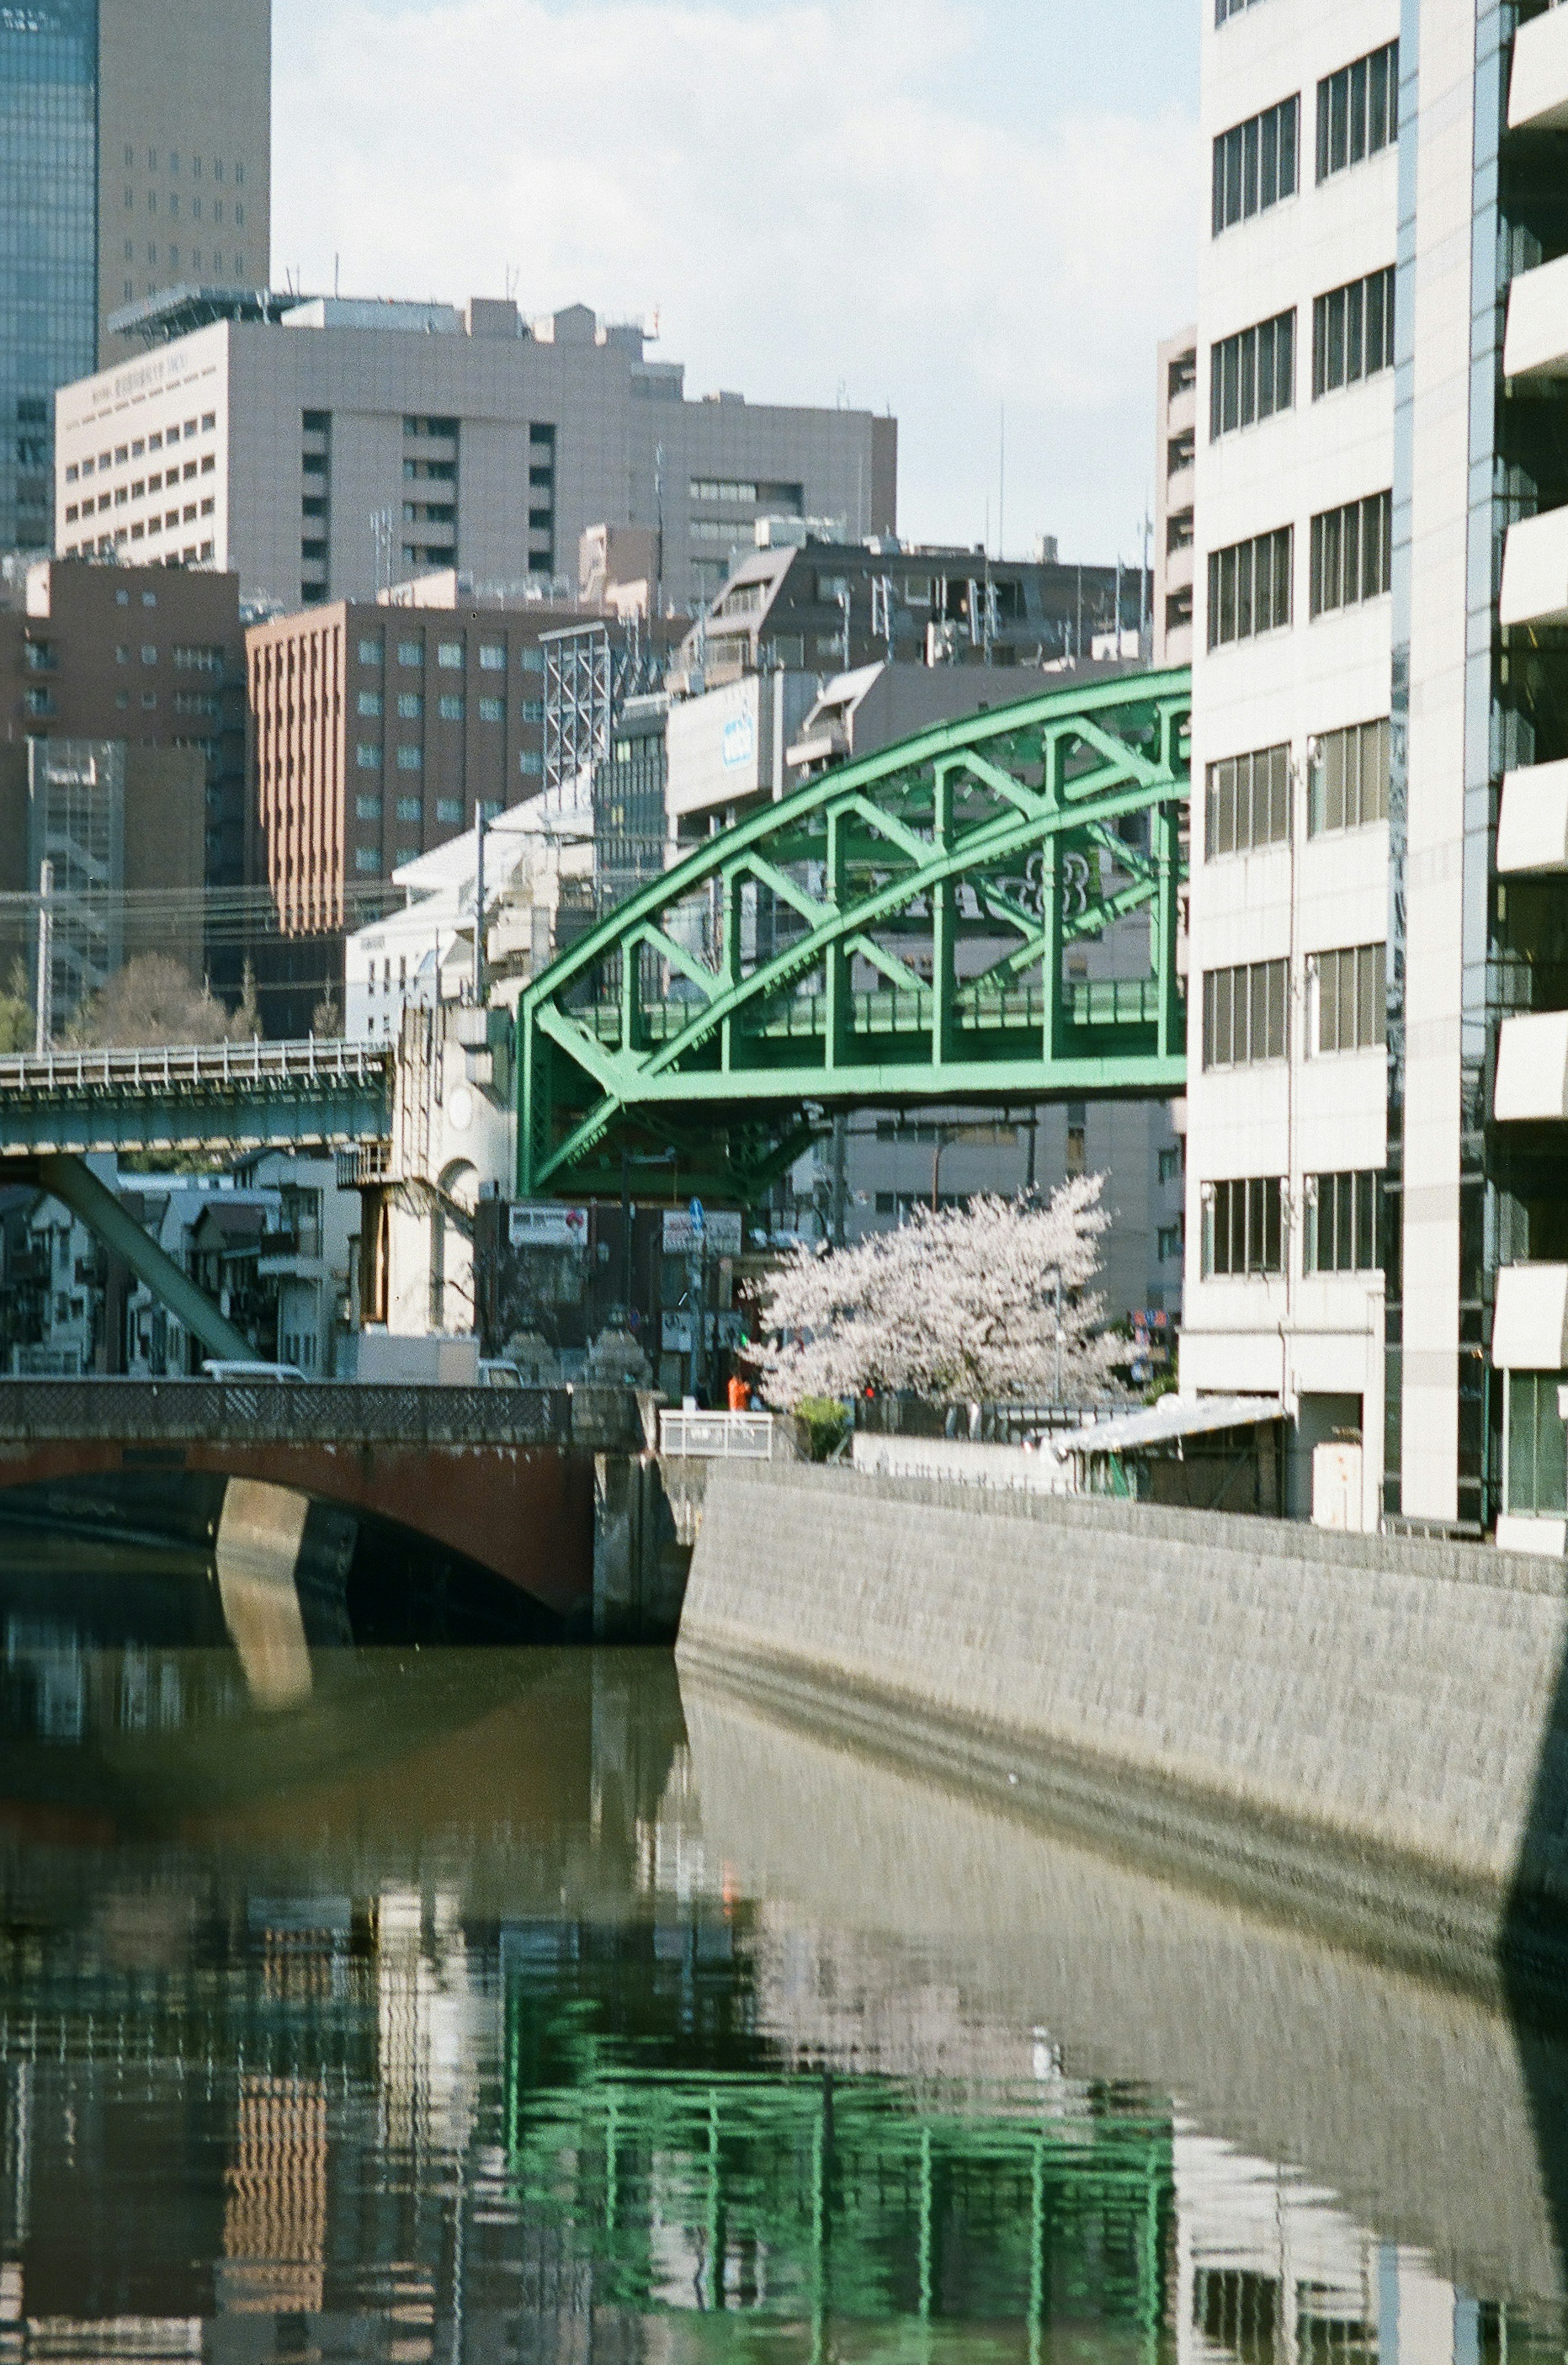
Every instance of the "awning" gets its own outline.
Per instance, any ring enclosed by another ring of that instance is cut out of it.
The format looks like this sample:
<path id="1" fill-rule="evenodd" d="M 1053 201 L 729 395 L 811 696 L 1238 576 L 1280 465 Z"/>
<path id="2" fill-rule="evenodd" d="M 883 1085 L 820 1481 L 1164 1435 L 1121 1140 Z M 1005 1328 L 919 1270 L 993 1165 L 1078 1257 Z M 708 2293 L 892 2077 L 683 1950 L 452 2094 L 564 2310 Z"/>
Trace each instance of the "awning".
<path id="1" fill-rule="evenodd" d="M 1171 1396 L 1148 1408 L 1109 1418 L 1049 1440 L 1057 1454 L 1123 1453 L 1145 1450 L 1187 1438 L 1269 1423 L 1285 1418 L 1285 1407 L 1280 1399 L 1256 1396 L 1221 1396 L 1193 1398 Z"/>

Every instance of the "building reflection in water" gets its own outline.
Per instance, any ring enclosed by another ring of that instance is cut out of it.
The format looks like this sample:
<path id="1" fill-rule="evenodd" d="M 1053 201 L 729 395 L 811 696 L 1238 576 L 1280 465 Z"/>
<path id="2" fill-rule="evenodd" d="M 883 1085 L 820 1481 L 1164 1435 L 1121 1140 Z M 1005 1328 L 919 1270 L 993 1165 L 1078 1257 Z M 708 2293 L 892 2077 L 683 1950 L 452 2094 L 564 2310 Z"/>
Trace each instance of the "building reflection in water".
<path id="1" fill-rule="evenodd" d="M 1253 2156 L 1130 2063 L 1125 2079 L 980 1973 L 962 1947 L 888 1936 L 886 1894 L 833 1913 L 736 1860 L 756 1840 L 714 1732 L 694 1751 L 672 1665 L 655 1653 L 322 1653 L 308 1700 L 278 1712 L 255 1703 L 231 1651 L 100 1650 L 32 1613 L 5 1628 L 0 2062 L 5 2066 L 0 2361 L 35 2358 L 532 2359 L 867 2357 L 1191 2359 L 1201 2365 L 1489 2365 L 1562 2337 L 1551 2293 L 1468 2295 L 1405 2239 L 1357 2216 L 1320 2180 Z M 812 1801 L 781 1740 L 767 1810 L 854 1888 L 871 1864 L 868 1785 Z"/>

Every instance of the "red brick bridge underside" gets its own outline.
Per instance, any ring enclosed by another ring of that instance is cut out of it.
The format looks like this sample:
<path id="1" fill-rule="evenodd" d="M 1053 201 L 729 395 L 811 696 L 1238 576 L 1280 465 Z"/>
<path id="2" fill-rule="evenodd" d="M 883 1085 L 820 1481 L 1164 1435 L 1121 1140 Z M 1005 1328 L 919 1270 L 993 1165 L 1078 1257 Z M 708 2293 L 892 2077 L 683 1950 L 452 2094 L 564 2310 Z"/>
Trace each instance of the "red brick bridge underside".
<path id="1" fill-rule="evenodd" d="M 595 1455 L 588 1448 L 556 1445 L 470 1445 L 222 1440 L 133 1444 L 98 1438 L 0 1441 L 0 1491 L 158 1470 L 258 1481 L 387 1519 L 464 1555 L 566 1618 L 592 1609 Z"/>

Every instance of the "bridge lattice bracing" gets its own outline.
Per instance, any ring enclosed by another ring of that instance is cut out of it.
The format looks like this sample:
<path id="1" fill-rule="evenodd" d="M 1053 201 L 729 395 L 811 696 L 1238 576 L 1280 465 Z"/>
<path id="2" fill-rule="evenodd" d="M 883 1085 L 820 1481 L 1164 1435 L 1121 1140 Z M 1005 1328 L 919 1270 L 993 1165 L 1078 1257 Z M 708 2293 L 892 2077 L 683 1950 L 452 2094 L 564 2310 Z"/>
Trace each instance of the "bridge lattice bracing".
<path id="1" fill-rule="evenodd" d="M 1168 1096 L 1183 1089 L 1185 1014 L 1176 949 L 1187 801 L 1190 673 L 1181 669 L 1037 695 L 935 730 L 828 774 L 720 835 L 623 903 L 525 989 L 518 1011 L 518 1187 L 522 1196 L 618 1190 L 623 1152 L 678 1163 L 683 1184 L 751 1204 L 809 1144 L 825 1112 L 844 1107 Z M 1148 974 L 1096 983 L 1068 977 L 1065 951 L 1136 912 L 1148 915 Z"/>

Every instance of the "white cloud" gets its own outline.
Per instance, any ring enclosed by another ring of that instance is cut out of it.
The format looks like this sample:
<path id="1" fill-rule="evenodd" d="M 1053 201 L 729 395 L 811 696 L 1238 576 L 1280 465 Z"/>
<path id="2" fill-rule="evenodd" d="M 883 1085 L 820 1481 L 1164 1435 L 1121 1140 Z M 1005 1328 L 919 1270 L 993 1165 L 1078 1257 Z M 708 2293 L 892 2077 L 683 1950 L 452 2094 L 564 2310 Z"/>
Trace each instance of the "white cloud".
<path id="1" fill-rule="evenodd" d="M 608 317 L 660 317 L 663 353 L 687 362 L 691 391 L 734 386 L 754 398 L 891 406 L 902 420 L 902 524 L 914 534 L 977 541 L 996 497 L 1000 406 L 1008 409 L 1008 544 L 1049 527 L 1081 557 L 1128 553 L 1153 465 L 1153 342 L 1189 310 L 1199 190 L 1196 129 L 1174 106 L 1053 117 L 1046 90 L 1000 121 L 960 95 L 987 28 L 987 6 L 951 0 L 786 0 L 739 15 L 711 0 L 448 0 L 422 9 L 409 0 L 279 0 L 274 273 L 297 268 L 307 287 L 329 286 L 339 256 L 344 291 L 457 298 L 515 286 L 526 311 L 582 299 Z"/>

